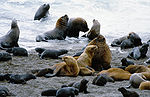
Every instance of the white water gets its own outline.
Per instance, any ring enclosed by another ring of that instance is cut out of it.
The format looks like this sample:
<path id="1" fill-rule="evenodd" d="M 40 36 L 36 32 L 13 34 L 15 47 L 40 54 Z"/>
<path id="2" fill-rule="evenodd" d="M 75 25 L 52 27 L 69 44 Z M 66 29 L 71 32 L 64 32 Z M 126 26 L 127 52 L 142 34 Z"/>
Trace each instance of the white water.
<path id="1" fill-rule="evenodd" d="M 65 41 L 66 45 L 68 43 L 72 43 L 76 41 L 78 41 L 83 44 L 85 39 L 82 39 L 68 38 L 64 41 L 53 40 L 47 43 L 45 42 L 41 42 L 39 43 L 35 42 L 35 37 L 39 34 L 49 30 L 53 29 L 58 18 L 65 14 L 67 14 L 70 18 L 75 17 L 80 17 L 84 18 L 87 22 L 88 23 L 88 27 L 91 28 L 93 19 L 97 19 L 100 22 L 101 26 L 101 34 L 105 36 L 107 40 L 107 43 L 110 44 L 113 39 L 116 38 L 126 35 L 130 32 L 134 31 L 135 32 L 142 38 L 142 42 L 145 42 L 150 39 L 150 0 L 1 0 L 0 3 L 0 36 L 5 35 L 8 31 L 10 28 L 10 24 L 12 19 L 14 18 L 18 20 L 18 24 L 21 32 L 20 34 L 19 43 L 20 46 L 29 49 L 36 48 L 34 47 L 40 46 L 44 47 L 45 46 L 50 46 L 53 44 L 61 43 L 59 45 L 63 44 Z M 42 21 L 34 21 L 33 18 L 38 7 L 45 3 L 49 3 L 50 5 L 50 9 L 49 11 L 50 15 L 46 20 Z"/>

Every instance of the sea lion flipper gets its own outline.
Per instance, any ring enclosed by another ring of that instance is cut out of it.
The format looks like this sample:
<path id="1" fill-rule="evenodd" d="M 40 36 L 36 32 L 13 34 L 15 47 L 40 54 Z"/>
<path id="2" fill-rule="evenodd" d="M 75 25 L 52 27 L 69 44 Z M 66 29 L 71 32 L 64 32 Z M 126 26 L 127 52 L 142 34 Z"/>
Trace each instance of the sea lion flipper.
<path id="1" fill-rule="evenodd" d="M 43 76 L 47 78 L 56 76 L 56 73 L 54 74 L 49 73 Z"/>

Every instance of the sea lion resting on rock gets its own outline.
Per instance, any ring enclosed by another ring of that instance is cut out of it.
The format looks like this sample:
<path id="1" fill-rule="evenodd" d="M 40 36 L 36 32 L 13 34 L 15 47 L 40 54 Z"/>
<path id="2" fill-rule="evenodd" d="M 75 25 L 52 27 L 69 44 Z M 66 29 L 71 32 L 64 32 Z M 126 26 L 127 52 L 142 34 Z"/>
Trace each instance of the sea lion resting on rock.
<path id="1" fill-rule="evenodd" d="M 131 87 L 131 86 L 135 88 L 139 88 L 139 87 L 141 83 L 142 82 L 147 81 L 145 79 L 147 78 L 141 73 L 135 73 L 131 75 L 129 81 L 129 85 L 130 83 L 129 87 Z"/>
<path id="2" fill-rule="evenodd" d="M 66 36 L 65 32 L 67 28 L 67 24 L 68 20 L 69 19 L 67 15 L 65 15 L 61 17 L 57 20 L 56 25 L 54 29 L 46 32 L 40 35 L 36 36 L 36 42 L 45 41 L 54 39 L 63 40 L 67 37 Z"/>
<path id="3" fill-rule="evenodd" d="M 119 68 L 111 68 L 107 70 L 103 70 L 96 75 L 105 74 L 106 74 L 110 77 L 114 79 L 116 81 L 120 80 L 118 81 L 123 80 L 129 80 L 129 79 L 131 75 L 129 72 Z"/>
<path id="4" fill-rule="evenodd" d="M 48 4 L 44 4 L 40 6 L 36 13 L 34 17 L 34 20 L 40 20 L 40 19 L 48 16 L 49 12 L 48 11 L 50 7 L 50 5 Z"/>
<path id="5" fill-rule="evenodd" d="M 59 56 L 67 53 L 69 51 L 64 49 L 57 50 L 53 50 L 41 48 L 36 48 L 34 49 L 38 52 L 41 59 L 46 58 L 50 58 L 57 59 L 58 57 Z"/>
<path id="6" fill-rule="evenodd" d="M 150 90 L 150 81 L 144 81 L 143 83 L 142 81 L 139 87 L 140 90 Z"/>
<path id="7" fill-rule="evenodd" d="M 126 89 L 123 87 L 119 88 L 118 87 L 118 91 L 120 91 L 122 93 L 123 97 L 139 97 L 139 94 L 138 93 L 134 91 L 130 91 Z"/>
<path id="8" fill-rule="evenodd" d="M 86 47 L 84 51 L 79 57 L 77 60 L 78 65 L 80 69 L 80 75 L 90 75 L 94 73 L 96 71 L 92 68 L 90 68 L 92 65 L 92 59 L 94 55 L 95 50 L 96 50 L 99 48 L 95 45 L 90 45 Z"/>
<path id="9" fill-rule="evenodd" d="M 17 21 L 14 19 L 13 21 L 12 19 L 11 28 L 7 33 L 7 34 L 1 37 L 0 38 L 0 49 L 10 48 L 15 47 L 19 47 L 18 43 L 20 31 L 18 25 L 17 26 Z"/>
<path id="10" fill-rule="evenodd" d="M 11 53 L 13 53 L 14 56 L 28 56 L 28 53 L 26 49 L 24 48 L 19 47 L 16 47 L 12 48 L 8 48 L 6 51 L 6 52 Z"/>
<path id="11" fill-rule="evenodd" d="M 93 21 L 93 25 L 87 35 L 87 37 L 91 40 L 92 40 L 97 37 L 100 33 L 100 23 L 98 22 L 99 21 L 94 19 Z"/>
<path id="12" fill-rule="evenodd" d="M 146 56 L 146 54 L 148 50 L 149 44 L 144 44 L 140 47 L 137 47 L 133 48 L 132 52 L 129 53 L 128 58 L 131 58 L 137 60 L 141 58 L 145 58 Z"/>
<path id="13" fill-rule="evenodd" d="M 95 53 L 92 59 L 92 68 L 94 68 L 96 70 L 102 70 L 102 68 L 103 66 L 103 69 L 107 69 L 111 67 L 110 63 L 112 58 L 111 56 L 111 52 L 108 45 L 106 44 L 106 40 L 104 36 L 103 35 L 99 35 L 99 36 L 92 40 L 88 45 L 88 46 L 91 45 L 95 45 L 99 48 L 96 50 L 95 49 Z"/>
<path id="14" fill-rule="evenodd" d="M 81 31 L 85 32 L 89 30 L 87 23 L 83 18 L 77 17 L 79 18 L 73 18 L 69 19 L 67 26 L 66 36 L 70 37 L 74 37 L 78 38 L 79 36 L 79 32 Z"/>

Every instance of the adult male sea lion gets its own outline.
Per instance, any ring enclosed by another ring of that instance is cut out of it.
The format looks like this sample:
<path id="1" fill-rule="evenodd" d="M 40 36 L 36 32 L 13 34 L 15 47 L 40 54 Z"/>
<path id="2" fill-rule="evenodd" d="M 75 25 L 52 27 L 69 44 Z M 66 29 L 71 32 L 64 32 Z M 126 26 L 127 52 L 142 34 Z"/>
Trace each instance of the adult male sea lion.
<path id="1" fill-rule="evenodd" d="M 87 37 L 91 40 L 92 40 L 97 37 L 100 33 L 100 22 L 99 24 L 98 20 L 93 19 L 93 24 L 90 30 L 87 35 Z"/>
<path id="2" fill-rule="evenodd" d="M 34 20 L 40 20 L 40 19 L 48 16 L 49 12 L 48 11 L 50 7 L 50 5 L 48 4 L 44 4 L 40 6 L 36 13 L 34 17 Z"/>
<path id="3" fill-rule="evenodd" d="M 77 17 L 79 18 L 73 18 L 69 19 L 67 26 L 66 36 L 67 35 L 69 37 L 74 37 L 78 38 L 79 36 L 79 32 L 81 31 L 85 32 L 89 30 L 86 20 L 82 19 L 84 18 Z"/>
<path id="4" fill-rule="evenodd" d="M 67 24 L 68 20 L 69 19 L 67 15 L 65 15 L 61 17 L 57 20 L 56 25 L 54 29 L 46 32 L 40 35 L 36 36 L 36 42 L 45 41 L 54 39 L 63 40 L 67 37 L 66 36 L 65 32 L 67 28 Z"/>
<path id="5" fill-rule="evenodd" d="M 19 47 L 18 43 L 20 31 L 18 25 L 17 26 L 17 21 L 14 19 L 13 21 L 12 19 L 11 28 L 7 33 L 7 34 L 1 37 L 0 38 L 0 49 L 9 48 L 15 47 Z"/>

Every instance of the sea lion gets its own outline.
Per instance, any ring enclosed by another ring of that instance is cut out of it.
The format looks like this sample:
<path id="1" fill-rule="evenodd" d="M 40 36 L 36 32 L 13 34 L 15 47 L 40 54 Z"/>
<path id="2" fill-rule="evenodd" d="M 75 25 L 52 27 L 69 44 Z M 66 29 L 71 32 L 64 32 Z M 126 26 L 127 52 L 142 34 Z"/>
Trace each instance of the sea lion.
<path id="1" fill-rule="evenodd" d="M 87 35 L 87 37 L 91 40 L 92 40 L 97 37 L 100 33 L 100 22 L 99 24 L 98 20 L 93 19 L 93 24 L 90 30 Z"/>
<path id="2" fill-rule="evenodd" d="M 36 36 L 36 42 L 45 41 L 54 39 L 63 40 L 66 38 L 66 33 L 65 32 L 67 28 L 67 24 L 68 20 L 69 19 L 67 15 L 65 15 L 61 17 L 57 20 L 56 25 L 54 29 L 46 32 L 40 35 Z"/>
<path id="3" fill-rule="evenodd" d="M 111 77 L 106 74 L 101 74 L 97 76 L 96 80 L 97 79 L 100 78 L 98 76 L 103 76 L 106 80 L 108 82 L 115 82 L 115 80 Z"/>
<path id="4" fill-rule="evenodd" d="M 86 20 L 83 19 L 83 18 L 77 17 L 79 18 L 70 18 L 68 22 L 67 27 L 66 36 L 70 37 L 74 37 L 78 38 L 79 36 L 79 32 L 81 31 L 85 32 L 89 30 Z"/>
<path id="5" fill-rule="evenodd" d="M 137 60 L 139 60 L 141 58 L 145 58 L 146 56 L 146 54 L 148 50 L 149 44 L 144 44 L 140 47 L 134 47 L 132 51 L 131 51 L 127 57 L 130 58 Z"/>
<path id="6" fill-rule="evenodd" d="M 8 88 L 1 86 L 0 87 L 0 97 L 15 96 L 14 94 L 10 92 Z"/>
<path id="7" fill-rule="evenodd" d="M 53 59 L 57 59 L 59 55 L 59 56 L 65 54 L 69 51 L 65 49 L 60 49 L 60 50 L 50 50 L 50 49 L 44 49 L 44 48 L 42 49 L 42 48 L 36 48 L 36 51 L 39 52 L 39 55 L 42 60 L 43 58 L 53 58 Z M 42 50 L 42 51 L 39 50 Z M 43 52 L 42 52 L 43 51 Z"/>
<path id="8" fill-rule="evenodd" d="M 13 48 L 8 48 L 6 51 L 6 52 L 11 53 L 13 53 L 14 56 L 28 56 L 28 51 L 24 48 L 19 47 L 15 47 Z"/>
<path id="9" fill-rule="evenodd" d="M 40 19 L 48 16 L 49 12 L 48 11 L 50 7 L 50 5 L 48 4 L 44 4 L 42 5 L 41 5 L 35 14 L 34 19 L 35 20 L 40 20 Z"/>
<path id="10" fill-rule="evenodd" d="M 130 65 L 124 69 L 132 74 L 135 73 L 147 72 L 150 72 L 150 69 L 147 67 L 143 65 Z"/>
<path id="11" fill-rule="evenodd" d="M 75 97 L 75 95 L 78 95 L 79 91 L 79 90 L 73 87 L 66 87 L 58 89 L 56 93 L 56 97 Z"/>
<path id="12" fill-rule="evenodd" d="M 15 47 L 19 47 L 18 43 L 20 31 L 18 25 L 17 26 L 17 21 L 14 19 L 13 21 L 12 19 L 11 28 L 7 33 L 7 34 L 1 37 L 0 38 L 0 48 L 2 49 Z"/>
<path id="13" fill-rule="evenodd" d="M 5 79 L 5 74 L 0 74 L 0 81 L 4 81 Z"/>
<path id="14" fill-rule="evenodd" d="M 129 72 L 119 68 L 111 68 L 107 70 L 103 70 L 97 74 L 97 76 L 101 74 L 106 74 L 110 77 L 114 79 L 116 81 L 129 80 L 129 79 L 131 75 Z"/>
<path id="15" fill-rule="evenodd" d="M 69 87 L 73 87 L 78 89 L 79 91 L 80 92 L 89 93 L 87 90 L 87 84 L 89 81 L 85 79 L 83 79 L 79 82 L 75 82 L 68 85 Z"/>
<path id="16" fill-rule="evenodd" d="M 121 60 L 122 64 L 122 66 L 126 66 L 126 67 L 130 65 L 134 65 L 134 62 L 130 61 L 129 62 L 126 58 L 122 58 Z"/>
<path id="17" fill-rule="evenodd" d="M 129 39 L 125 39 L 127 40 L 122 41 L 121 45 L 120 43 L 121 49 L 133 48 L 134 46 L 133 42 Z"/>
<path id="18" fill-rule="evenodd" d="M 78 65 L 80 68 L 80 75 L 90 75 L 94 73 L 95 71 L 95 70 L 91 68 L 91 70 L 87 68 L 84 68 L 89 66 L 89 68 L 92 67 L 92 59 L 94 55 L 96 49 L 97 51 L 98 47 L 95 45 L 90 45 L 86 47 L 84 51 L 79 57 L 77 60 Z"/>
<path id="19" fill-rule="evenodd" d="M 15 74 L 5 74 L 5 79 L 11 83 L 16 84 L 26 84 L 26 81 L 28 81 L 32 79 L 36 79 L 36 77 L 32 74 L 21 74 L 23 75 Z"/>
<path id="20" fill-rule="evenodd" d="M 145 79 L 147 78 L 141 73 L 135 73 L 131 75 L 129 80 L 129 84 L 130 84 L 128 87 L 128 88 L 132 86 L 132 87 L 136 88 L 140 88 L 139 87 L 141 83 L 142 82 L 147 81 Z"/>
<path id="21" fill-rule="evenodd" d="M 118 39 L 114 39 L 111 44 L 112 47 L 120 47 L 120 45 L 123 41 L 127 39 L 127 36 L 124 36 Z"/>
<path id="22" fill-rule="evenodd" d="M 41 92 L 41 96 L 56 96 L 56 93 L 58 89 L 47 89 L 49 90 L 45 90 Z"/>
<path id="23" fill-rule="evenodd" d="M 99 48 L 96 50 L 95 49 L 95 53 L 92 59 L 92 68 L 94 68 L 94 69 L 99 71 L 103 69 L 101 68 L 105 69 L 108 69 L 112 66 L 110 65 L 112 57 L 111 56 L 111 52 L 108 45 L 106 44 L 106 40 L 104 36 L 103 35 L 99 35 L 99 36 L 92 40 L 88 45 L 95 45 Z"/>
<path id="24" fill-rule="evenodd" d="M 6 52 L 0 52 L 0 61 L 5 61 L 12 60 L 12 58 L 10 54 Z"/>
<path id="25" fill-rule="evenodd" d="M 130 91 L 126 89 L 123 87 L 119 88 L 118 87 L 118 91 L 120 91 L 122 93 L 123 97 L 139 97 L 139 94 L 138 93 L 134 91 Z"/>
<path id="26" fill-rule="evenodd" d="M 95 77 L 93 80 L 92 84 L 100 86 L 104 86 L 107 82 L 107 80 L 104 76 L 98 75 L 100 76 Z"/>
<path id="27" fill-rule="evenodd" d="M 62 59 L 64 62 L 59 63 L 52 66 L 49 68 L 53 70 L 53 74 L 51 73 L 46 74 L 45 77 L 61 76 L 78 76 L 80 70 L 78 65 L 76 59 L 75 59 L 71 56 L 66 56 L 62 57 Z"/>
<path id="28" fill-rule="evenodd" d="M 144 81 L 143 83 L 142 81 L 139 87 L 140 90 L 150 90 L 150 81 Z"/>

